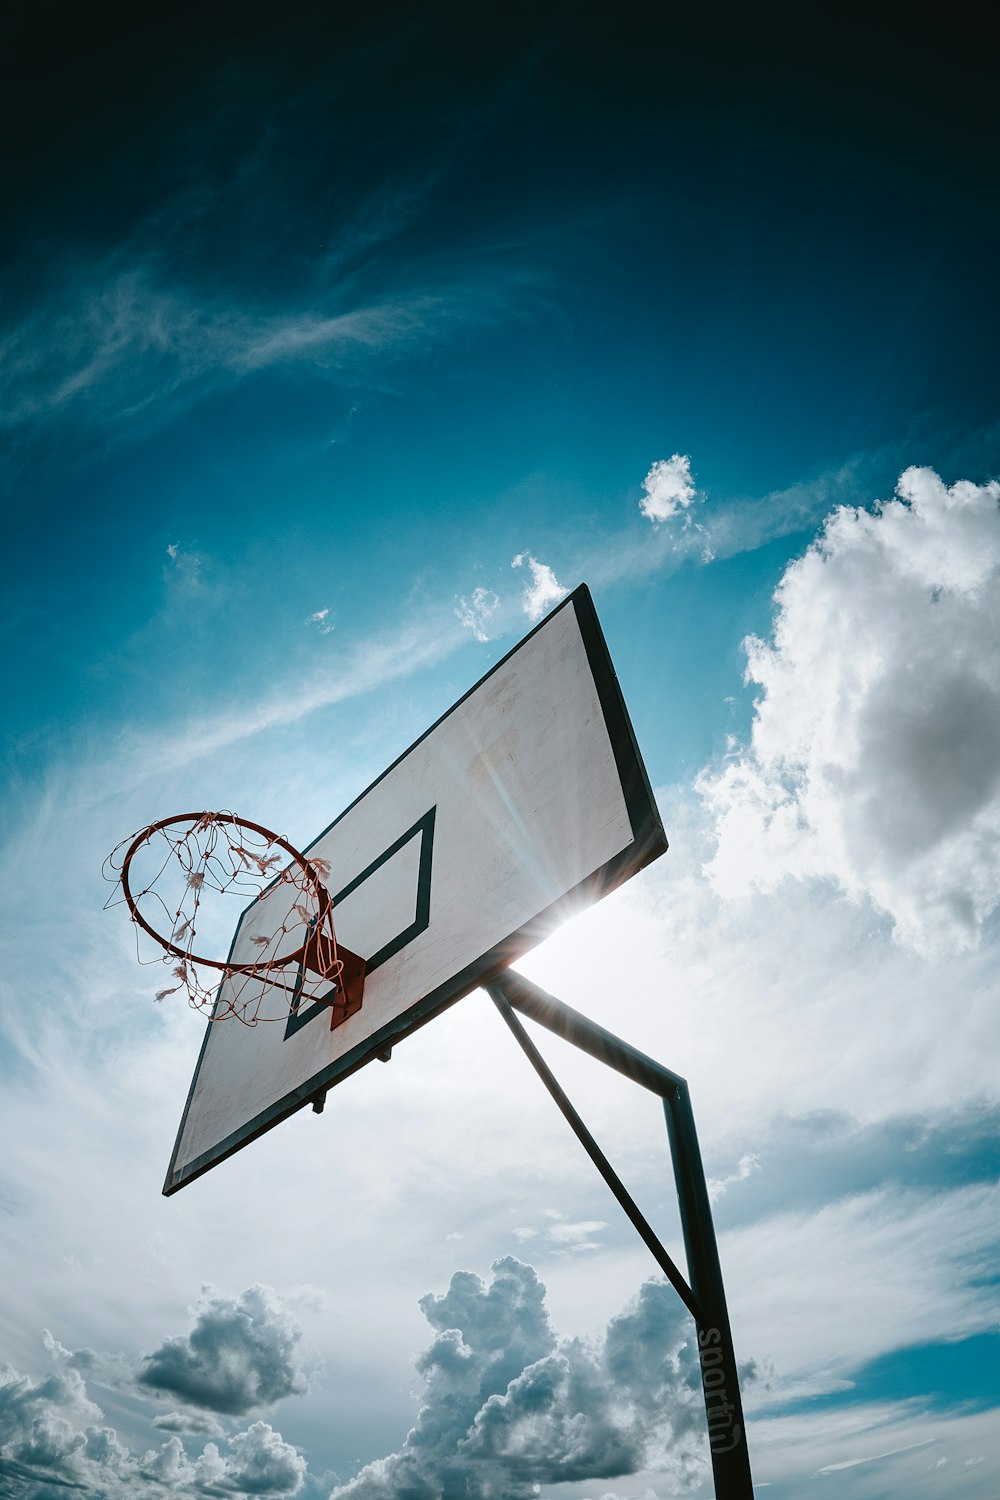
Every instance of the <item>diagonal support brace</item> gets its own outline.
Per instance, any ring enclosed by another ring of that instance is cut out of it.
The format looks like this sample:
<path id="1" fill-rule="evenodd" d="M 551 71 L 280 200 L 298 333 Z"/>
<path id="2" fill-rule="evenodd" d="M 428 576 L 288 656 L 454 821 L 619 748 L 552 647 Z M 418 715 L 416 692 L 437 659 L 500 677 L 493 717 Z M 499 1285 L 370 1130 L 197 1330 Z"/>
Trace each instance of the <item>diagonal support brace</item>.
<path id="1" fill-rule="evenodd" d="M 687 1282 L 622 1182 L 530 1038 L 509 1003 L 501 987 L 496 984 L 487 984 L 487 991 L 517 1041 L 588 1154 L 666 1277 L 697 1322 L 702 1325 L 705 1321 L 703 1311 Z"/>
<path id="2" fill-rule="evenodd" d="M 695 1321 L 716 1500 L 752 1500 L 753 1493 L 739 1380 L 710 1205 L 687 1081 L 508 968 L 484 986 L 557 1104 Z M 678 1197 L 690 1286 L 671 1261 L 524 1030 L 515 1009 L 662 1098 Z"/>

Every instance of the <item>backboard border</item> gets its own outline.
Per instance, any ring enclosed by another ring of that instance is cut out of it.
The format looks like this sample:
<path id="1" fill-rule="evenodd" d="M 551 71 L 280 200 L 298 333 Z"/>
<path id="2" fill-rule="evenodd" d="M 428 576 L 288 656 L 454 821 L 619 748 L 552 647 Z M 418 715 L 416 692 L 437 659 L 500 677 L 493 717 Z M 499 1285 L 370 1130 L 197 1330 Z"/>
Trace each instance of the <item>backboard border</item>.
<path id="1" fill-rule="evenodd" d="M 335 1083 L 339 1083 L 493 977 L 547 935 L 558 921 L 584 904 L 600 899 L 667 850 L 668 843 L 589 587 L 582 583 L 525 635 L 378 776 L 303 851 L 306 855 L 359 803 L 561 611 L 574 610 L 606 726 L 633 835 L 631 843 L 584 880 L 408 1010 L 263 1111 L 218 1144 L 178 1171 L 176 1163 L 213 1022 L 208 1021 L 181 1119 L 162 1192 L 168 1197 L 294 1114 Z M 230 957 L 244 916 L 256 900 L 243 911 L 235 929 Z"/>

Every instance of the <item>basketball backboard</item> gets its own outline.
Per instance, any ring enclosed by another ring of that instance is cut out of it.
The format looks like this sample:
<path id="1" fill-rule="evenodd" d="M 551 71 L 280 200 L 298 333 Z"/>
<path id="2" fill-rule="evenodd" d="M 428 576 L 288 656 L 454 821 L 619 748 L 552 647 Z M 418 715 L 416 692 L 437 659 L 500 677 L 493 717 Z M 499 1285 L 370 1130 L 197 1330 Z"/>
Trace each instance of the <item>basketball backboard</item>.
<path id="1" fill-rule="evenodd" d="M 329 864 L 337 938 L 367 962 L 362 1006 L 333 1030 L 322 997 L 323 982 L 308 975 L 282 1023 L 246 1027 L 231 1020 L 208 1024 L 163 1191 L 173 1193 L 373 1059 L 533 947 L 567 915 L 606 894 L 666 850 L 667 843 L 590 594 L 583 585 L 559 605 L 332 823 L 304 853 Z M 251 957 L 269 918 L 267 890 L 240 917 L 229 958 Z"/>

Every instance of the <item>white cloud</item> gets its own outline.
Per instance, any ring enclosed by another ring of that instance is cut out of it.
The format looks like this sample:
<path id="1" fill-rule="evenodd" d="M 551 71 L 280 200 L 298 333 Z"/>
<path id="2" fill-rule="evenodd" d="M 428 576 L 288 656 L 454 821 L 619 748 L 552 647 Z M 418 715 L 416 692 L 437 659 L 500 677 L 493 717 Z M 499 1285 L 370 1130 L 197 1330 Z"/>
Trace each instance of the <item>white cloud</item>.
<path id="1" fill-rule="evenodd" d="M 515 569 L 527 564 L 531 575 L 531 582 L 525 587 L 522 597 L 522 609 L 531 622 L 539 621 L 547 610 L 566 596 L 568 590 L 560 584 L 549 566 L 539 562 L 528 553 L 518 553 L 510 564 Z"/>
<path id="2" fill-rule="evenodd" d="M 910 468 L 899 478 L 898 497 L 873 509 L 840 508 L 829 517 L 821 537 L 787 570 L 774 596 L 778 606 L 772 641 L 747 640 L 747 679 L 761 685 L 749 747 L 737 748 L 722 770 L 704 774 L 698 784 L 716 819 L 718 847 L 708 869 L 720 893 L 737 895 L 752 886 L 773 890 L 786 876 L 830 878 L 853 899 L 867 897 L 892 919 L 898 939 L 922 952 L 974 947 L 1000 892 L 1000 484 L 960 482 L 949 488 L 931 470 Z"/>
<path id="3" fill-rule="evenodd" d="M 815 1476 L 836 1474 L 836 1494 L 854 1500 L 884 1500 L 885 1496 L 949 1497 L 960 1494 L 979 1500 L 996 1493 L 988 1485 L 953 1483 L 941 1472 L 962 1464 L 962 1455 L 972 1443 L 987 1447 L 995 1466 L 1000 1457 L 996 1411 L 933 1411 L 922 1402 L 914 1401 L 853 1403 L 774 1417 L 757 1417 L 748 1430 L 755 1475 L 764 1474 L 786 1494 L 809 1493 Z"/>
<path id="4" fill-rule="evenodd" d="M 475 588 L 470 599 L 463 596 L 459 598 L 455 614 L 463 626 L 471 631 L 476 640 L 484 642 L 490 639 L 489 628 L 492 619 L 500 605 L 499 597 L 491 590 L 480 586 Z"/>
<path id="5" fill-rule="evenodd" d="M 917 1448 L 928 1446 L 938 1440 L 931 1438 L 917 1441 L 900 1448 L 895 1448 L 867 1457 L 850 1459 L 827 1465 L 817 1470 L 818 1474 L 824 1475 L 865 1464 L 879 1462 L 887 1458 L 894 1457 L 902 1453 L 910 1452 Z"/>
<path id="6" fill-rule="evenodd" d="M 319 634 L 326 635 L 332 632 L 335 627 L 334 623 L 328 619 L 330 611 L 328 607 L 324 607 L 309 615 L 307 623 L 316 624 Z"/>
<path id="7" fill-rule="evenodd" d="M 642 483 L 644 495 L 640 502 L 640 509 L 645 516 L 655 523 L 663 523 L 689 507 L 697 494 L 691 474 L 689 456 L 676 453 L 668 460 L 658 460 L 653 463 Z"/>
<path id="8" fill-rule="evenodd" d="M 600 1241 L 596 1236 L 608 1227 L 606 1220 L 588 1220 L 572 1221 L 557 1211 L 545 1210 L 545 1216 L 554 1221 L 542 1228 L 524 1226 L 515 1228 L 512 1232 L 518 1241 L 523 1242 L 532 1239 L 540 1240 L 547 1246 L 565 1255 L 592 1252 L 602 1248 Z"/>
<path id="9" fill-rule="evenodd" d="M 690 1320 L 666 1281 L 648 1281 L 628 1308 L 612 1320 L 594 1347 L 578 1339 L 557 1342 L 549 1326 L 542 1286 L 532 1268 L 509 1256 L 494 1265 L 494 1280 L 488 1288 L 470 1272 L 456 1272 L 446 1295 L 423 1297 L 421 1307 L 437 1334 L 416 1365 L 425 1382 L 424 1404 L 400 1451 L 366 1465 L 354 1479 L 333 1491 L 338 1500 L 400 1500 L 409 1495 L 459 1494 L 478 1500 L 500 1493 L 512 1500 L 537 1494 L 539 1486 L 630 1475 L 649 1464 L 666 1475 L 672 1494 L 695 1488 L 705 1473 L 704 1412 Z"/>
<path id="10" fill-rule="evenodd" d="M 726 1193 L 729 1187 L 735 1183 L 746 1180 L 752 1173 L 760 1168 L 760 1159 L 757 1154 L 749 1152 L 740 1157 L 735 1173 L 723 1178 L 707 1178 L 707 1184 L 710 1201 L 714 1203 Z"/>
<path id="11" fill-rule="evenodd" d="M 569 1221 L 556 1224 L 547 1231 L 547 1236 L 554 1244 L 573 1252 L 590 1251 L 600 1248 L 600 1243 L 594 1236 L 608 1227 L 604 1220 L 585 1220 L 576 1222 Z"/>

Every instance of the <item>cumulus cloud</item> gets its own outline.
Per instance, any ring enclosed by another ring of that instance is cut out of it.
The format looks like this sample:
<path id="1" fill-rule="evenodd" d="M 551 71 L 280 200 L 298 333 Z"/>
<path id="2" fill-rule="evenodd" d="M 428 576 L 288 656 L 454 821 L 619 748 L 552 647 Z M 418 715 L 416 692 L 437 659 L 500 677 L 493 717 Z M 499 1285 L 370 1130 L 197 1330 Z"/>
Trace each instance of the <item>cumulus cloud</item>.
<path id="1" fill-rule="evenodd" d="M 664 1471 L 674 1492 L 694 1487 L 704 1477 L 704 1420 L 697 1357 L 690 1345 L 690 1319 L 666 1282 L 647 1282 L 633 1304 L 609 1324 L 603 1339 L 593 1346 L 580 1340 L 557 1341 L 548 1322 L 543 1287 L 532 1268 L 510 1256 L 496 1263 L 489 1287 L 469 1272 L 456 1273 L 446 1295 L 422 1298 L 421 1306 L 436 1335 L 416 1366 L 424 1381 L 424 1404 L 400 1451 L 367 1465 L 354 1479 L 334 1491 L 335 1500 L 399 1500 L 412 1495 L 460 1494 L 474 1500 L 501 1493 L 510 1500 L 537 1494 L 539 1485 L 617 1477 L 651 1467 Z"/>
<path id="2" fill-rule="evenodd" d="M 655 523 L 661 523 L 688 509 L 695 498 L 696 491 L 690 468 L 690 456 L 674 453 L 669 460 L 658 460 L 654 462 L 642 482 L 643 496 L 639 503 L 642 514 Z"/>
<path id="3" fill-rule="evenodd" d="M 525 587 L 522 597 L 522 609 L 531 622 L 539 621 L 547 610 L 566 596 L 568 590 L 560 584 L 549 566 L 539 562 L 528 553 L 519 553 L 511 562 L 514 569 L 527 565 L 531 576 L 530 582 Z"/>
<path id="4" fill-rule="evenodd" d="M 273 1291 L 258 1284 L 237 1295 L 207 1292 L 198 1306 L 190 1333 L 167 1337 L 158 1349 L 145 1357 L 138 1379 L 141 1386 L 172 1395 L 183 1403 L 227 1415 L 242 1415 L 254 1408 L 307 1390 L 305 1374 L 299 1363 L 300 1328 Z"/>
<path id="5" fill-rule="evenodd" d="M 214 1443 L 208 1443 L 197 1460 L 189 1459 L 178 1437 L 172 1438 L 157 1451 L 151 1450 L 138 1463 L 143 1476 L 168 1489 L 171 1494 L 284 1496 L 297 1494 L 302 1488 L 307 1472 L 307 1461 L 267 1423 L 259 1421 L 227 1441 L 231 1454 L 223 1455 Z"/>
<path id="6" fill-rule="evenodd" d="M 0 1367 L 0 1475 L 6 1473 L 13 1483 L 33 1474 L 53 1479 L 64 1473 L 73 1483 L 85 1477 L 88 1464 L 87 1448 L 89 1441 L 99 1442 L 99 1429 L 94 1425 L 101 1417 L 101 1411 L 87 1396 L 82 1376 L 76 1370 L 56 1370 L 37 1383 L 21 1375 L 8 1364 Z"/>
<path id="7" fill-rule="evenodd" d="M 179 1436 L 172 1436 L 159 1448 L 136 1454 L 120 1441 L 114 1429 L 103 1424 L 103 1414 L 86 1392 L 83 1374 L 69 1362 L 74 1357 L 51 1339 L 45 1344 L 56 1367 L 41 1380 L 33 1381 L 8 1365 L 0 1366 L 0 1493 L 12 1500 L 38 1500 L 68 1489 L 101 1496 L 103 1500 L 160 1500 L 165 1493 L 186 1500 L 212 1495 L 276 1497 L 294 1495 L 302 1489 L 307 1473 L 306 1460 L 267 1423 L 259 1421 L 228 1439 L 225 1454 L 212 1442 L 192 1459 Z M 205 1430 L 200 1424 L 187 1424 L 185 1430 Z"/>
<path id="8" fill-rule="evenodd" d="M 973 947 L 1000 894 L 1000 483 L 946 485 L 931 469 L 909 468 L 899 478 L 896 497 L 869 510 L 845 506 L 835 511 L 806 555 L 788 566 L 775 595 L 777 610 L 771 641 L 748 638 L 746 678 L 760 687 L 749 746 L 735 748 L 723 768 L 702 775 L 698 786 L 714 815 L 718 844 L 707 871 L 721 894 L 738 895 L 752 886 L 772 890 L 787 876 L 829 878 L 853 899 L 868 898 L 891 919 L 900 942 L 927 953 Z"/>
<path id="9" fill-rule="evenodd" d="M 475 588 L 470 598 L 463 596 L 459 598 L 455 614 L 463 626 L 471 631 L 476 640 L 484 642 L 490 639 L 489 628 L 492 619 L 500 605 L 500 599 L 495 592 L 482 586 Z"/>

